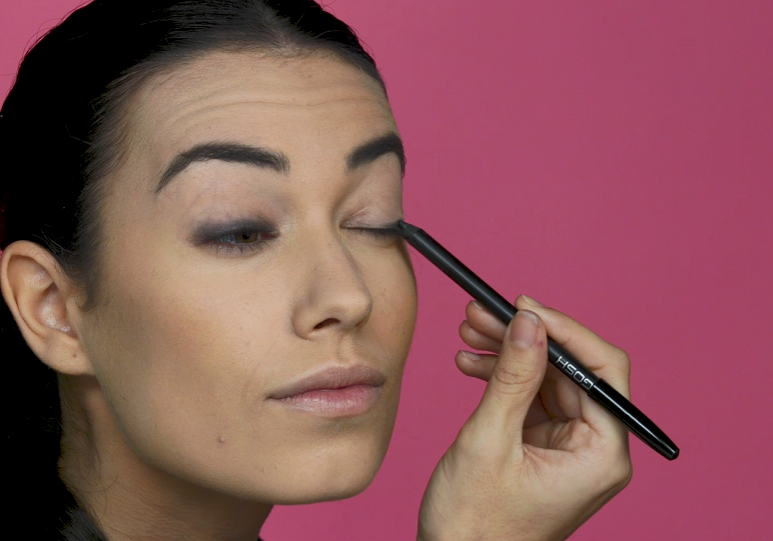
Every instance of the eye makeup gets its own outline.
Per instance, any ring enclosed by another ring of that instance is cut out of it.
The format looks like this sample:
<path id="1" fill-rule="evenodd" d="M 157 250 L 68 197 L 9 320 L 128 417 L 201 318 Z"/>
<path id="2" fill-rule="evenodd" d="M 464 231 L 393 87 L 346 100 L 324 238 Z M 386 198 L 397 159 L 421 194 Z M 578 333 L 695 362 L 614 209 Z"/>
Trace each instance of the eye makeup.
<path id="1" fill-rule="evenodd" d="M 372 234 L 385 237 L 404 238 L 404 234 L 402 232 L 399 228 L 399 224 L 402 223 L 402 220 L 397 220 L 396 222 L 387 225 L 383 227 L 365 228 L 358 227 L 352 229 L 364 229 Z"/>
<path id="2" fill-rule="evenodd" d="M 366 227 L 362 226 L 350 227 L 346 229 L 357 231 L 373 237 L 377 240 L 383 241 L 386 240 L 402 238 L 402 237 L 398 232 L 397 226 L 399 221 L 384 227 Z"/>
<path id="3" fill-rule="evenodd" d="M 273 239 L 277 237 L 278 233 L 274 227 L 263 221 L 247 220 L 241 220 L 236 222 L 217 224 L 205 224 L 196 228 L 193 237 L 193 244 L 212 247 L 218 253 L 224 252 L 229 253 L 236 252 L 243 253 L 247 251 L 254 252 L 262 248 Z"/>

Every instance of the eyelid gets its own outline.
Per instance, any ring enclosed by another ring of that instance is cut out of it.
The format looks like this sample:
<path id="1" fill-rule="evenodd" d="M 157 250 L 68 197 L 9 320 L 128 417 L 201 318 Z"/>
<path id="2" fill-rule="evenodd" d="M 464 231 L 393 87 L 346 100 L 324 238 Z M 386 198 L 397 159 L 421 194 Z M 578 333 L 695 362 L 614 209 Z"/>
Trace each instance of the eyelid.
<path id="1" fill-rule="evenodd" d="M 365 229 L 385 231 L 388 230 L 399 230 L 398 225 L 402 218 L 398 218 L 392 222 L 385 223 L 375 220 L 368 220 L 372 223 L 365 222 L 364 220 L 350 220 L 347 224 L 347 229 Z"/>
<path id="2" fill-rule="evenodd" d="M 362 227 L 364 226 L 350 227 L 349 229 L 360 231 L 381 238 L 394 238 L 403 237 L 397 225 L 399 220 L 392 224 L 388 224 L 380 227 Z"/>
<path id="3" fill-rule="evenodd" d="M 212 223 L 205 223 L 195 228 L 195 230 L 193 238 L 198 242 L 210 240 L 215 237 L 219 237 L 226 236 L 247 231 L 254 231 L 259 233 L 272 234 L 276 234 L 276 229 L 271 225 L 264 221 L 248 220 L 238 220 L 230 222 Z"/>
<path id="4" fill-rule="evenodd" d="M 218 253 L 224 251 L 228 253 L 238 250 L 242 253 L 246 250 L 255 251 L 262 248 L 269 242 L 278 235 L 276 229 L 265 222 L 250 220 L 243 220 L 234 222 L 219 224 L 204 224 L 195 230 L 192 240 L 193 244 L 211 247 Z M 223 241 L 225 239 L 244 233 L 256 233 L 261 237 L 269 237 L 250 243 L 240 243 Z"/>

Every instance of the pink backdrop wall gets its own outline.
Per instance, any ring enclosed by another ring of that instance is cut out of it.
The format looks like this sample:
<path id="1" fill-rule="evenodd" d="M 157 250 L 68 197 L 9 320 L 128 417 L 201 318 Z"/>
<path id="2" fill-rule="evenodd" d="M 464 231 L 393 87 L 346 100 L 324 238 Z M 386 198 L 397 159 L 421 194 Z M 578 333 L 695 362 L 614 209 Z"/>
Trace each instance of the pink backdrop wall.
<path id="1" fill-rule="evenodd" d="M 332 11 L 355 27 L 375 54 L 384 73 L 409 156 L 406 190 L 407 219 L 427 229 L 509 298 L 523 292 L 567 312 L 631 353 L 634 402 L 662 426 L 682 449 L 681 457 L 671 464 L 633 438 L 634 479 L 628 488 L 573 536 L 573 540 L 766 539 L 771 536 L 773 388 L 770 337 L 773 284 L 773 4 L 769 0 L 525 1 L 515 0 L 327 0 Z M 425 261 L 415 258 L 420 294 L 420 319 L 406 374 L 403 399 L 392 446 L 377 480 L 365 493 L 349 501 L 276 509 L 262 533 L 269 541 L 316 540 L 394 541 L 414 538 L 418 506 L 429 474 L 480 397 L 483 383 L 466 379 L 454 368 L 453 355 L 463 345 L 456 334 L 467 296 Z M 21 55 L 34 36 L 61 19 L 79 0 L 0 0 L 0 97 L 6 93 Z"/>

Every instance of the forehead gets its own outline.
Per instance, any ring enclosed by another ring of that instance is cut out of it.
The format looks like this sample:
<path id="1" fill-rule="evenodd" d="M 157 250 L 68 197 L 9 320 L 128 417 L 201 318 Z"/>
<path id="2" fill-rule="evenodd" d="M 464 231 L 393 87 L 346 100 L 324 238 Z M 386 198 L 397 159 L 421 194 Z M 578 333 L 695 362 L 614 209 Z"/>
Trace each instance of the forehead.
<path id="1" fill-rule="evenodd" d="M 207 55 L 149 81 L 134 98 L 129 120 L 129 131 L 133 149 L 156 172 L 175 154 L 202 141 L 235 141 L 283 147 L 308 146 L 311 140 L 323 141 L 329 145 L 346 147 L 362 139 L 396 130 L 390 107 L 382 89 L 370 76 L 331 53 L 314 53 L 298 57 L 282 58 L 258 52 L 220 52 Z"/>

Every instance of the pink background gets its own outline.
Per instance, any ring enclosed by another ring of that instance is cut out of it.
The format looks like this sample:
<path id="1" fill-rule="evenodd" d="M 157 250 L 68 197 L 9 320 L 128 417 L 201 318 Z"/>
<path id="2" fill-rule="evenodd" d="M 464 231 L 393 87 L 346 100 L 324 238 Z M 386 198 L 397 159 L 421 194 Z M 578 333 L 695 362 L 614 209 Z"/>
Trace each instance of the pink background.
<path id="1" fill-rule="evenodd" d="M 762 539 L 772 535 L 773 367 L 770 354 L 773 284 L 773 4 L 769 0 L 525 1 L 517 0 L 328 0 L 329 7 L 357 30 L 374 53 L 384 73 L 409 157 L 406 191 L 407 219 L 425 228 L 510 299 L 523 292 L 568 313 L 631 353 L 634 402 L 663 428 L 683 450 L 672 464 L 632 438 L 635 475 L 631 485 L 576 533 L 573 540 Z M 420 319 L 406 374 L 404 394 L 392 446 L 378 478 L 365 493 L 349 501 L 276 509 L 262 533 L 269 540 L 404 540 L 415 538 L 418 504 L 431 471 L 478 400 L 484 385 L 460 375 L 453 364 L 466 295 L 427 262 L 414 258 L 420 289 Z M 0 0 L 0 96 L 6 93 L 21 55 L 32 39 L 81 2 L 77 0 Z"/>

